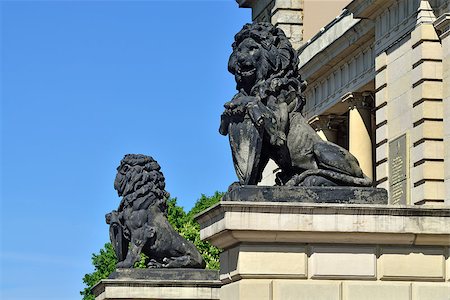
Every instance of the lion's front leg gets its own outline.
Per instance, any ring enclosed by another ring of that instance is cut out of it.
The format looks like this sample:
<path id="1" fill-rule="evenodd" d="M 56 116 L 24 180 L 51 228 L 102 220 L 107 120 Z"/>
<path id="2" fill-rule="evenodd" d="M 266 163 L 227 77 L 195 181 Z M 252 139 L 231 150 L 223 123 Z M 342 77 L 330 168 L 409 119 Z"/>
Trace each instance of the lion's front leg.
<path id="1" fill-rule="evenodd" d="M 125 260 L 117 264 L 117 268 L 132 268 L 136 262 L 140 260 L 140 255 L 144 247 L 155 234 L 155 228 L 145 224 L 144 226 L 131 230 L 131 240 Z"/>
<path id="2" fill-rule="evenodd" d="M 143 245 L 143 241 L 134 239 L 129 246 L 128 252 L 125 260 L 117 263 L 117 268 L 132 268 L 136 262 L 140 259 L 140 254 L 142 251 Z"/>

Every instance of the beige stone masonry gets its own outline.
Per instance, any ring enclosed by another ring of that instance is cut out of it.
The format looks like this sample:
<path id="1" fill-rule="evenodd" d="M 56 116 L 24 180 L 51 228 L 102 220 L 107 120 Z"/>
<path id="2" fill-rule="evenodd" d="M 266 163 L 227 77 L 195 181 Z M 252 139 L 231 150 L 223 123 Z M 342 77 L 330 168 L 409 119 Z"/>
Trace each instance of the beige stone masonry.
<path id="1" fill-rule="evenodd" d="M 241 299 L 256 300 L 271 300 L 272 280 L 266 279 L 243 279 L 242 281 L 235 282 L 222 286 L 221 291 L 220 299 L 233 300 Z"/>
<path id="2" fill-rule="evenodd" d="M 345 205 L 257 202 L 223 201 L 198 216 L 201 237 L 224 249 L 221 258 L 221 300 L 258 299 L 277 300 L 319 299 L 343 299 L 403 300 L 420 299 L 447 300 L 444 296 L 450 287 L 449 249 L 450 245 L 450 208 L 377 205 Z"/>
<path id="3" fill-rule="evenodd" d="M 278 277 L 289 278 L 307 278 L 307 263 L 306 250 L 304 246 L 288 245 L 279 245 L 255 244 L 253 245 L 243 245 L 235 247 L 225 251 L 221 255 L 221 268 L 220 277 L 223 282 L 232 281 L 236 280 L 236 277 L 243 278 L 274 278 Z"/>
<path id="4" fill-rule="evenodd" d="M 444 182 L 440 181 L 424 180 L 415 184 L 414 193 L 412 196 L 412 202 L 418 204 L 426 204 L 426 202 L 430 202 L 427 204 L 441 204 L 445 196 L 445 189 Z"/>
<path id="5" fill-rule="evenodd" d="M 428 180 L 442 180 L 442 179 L 444 175 L 444 163 L 441 161 L 431 161 L 425 160 L 419 164 L 416 165 L 415 170 L 411 177 L 412 182 L 415 183 L 425 179 Z"/>
<path id="6" fill-rule="evenodd" d="M 388 77 L 387 62 L 387 56 L 386 52 L 381 52 L 375 59 L 375 67 L 376 71 L 375 82 L 375 86 L 376 90 L 375 95 L 375 105 L 376 109 L 375 114 L 376 125 L 375 144 L 375 172 L 376 176 L 375 181 L 377 187 L 383 187 L 389 190 L 389 183 L 388 179 L 389 175 L 388 152 L 389 128 L 388 119 L 389 107 L 388 100 L 389 98 L 387 86 Z"/>
<path id="7" fill-rule="evenodd" d="M 428 100 L 428 99 L 437 100 L 441 100 L 442 98 L 442 84 L 441 82 L 431 81 L 423 81 L 412 90 L 412 102 L 415 103 L 419 101 Z"/>
<path id="8" fill-rule="evenodd" d="M 308 282 L 297 280 L 273 280 L 273 300 L 312 300 L 310 299 L 319 300 L 339 300 L 341 292 L 341 283 L 334 281 Z"/>
<path id="9" fill-rule="evenodd" d="M 260 0 L 256 1 L 250 0 L 238 0 L 239 6 L 242 7 L 248 7 L 252 9 L 252 21 L 259 22 L 263 21 L 272 23 L 275 26 L 283 30 L 294 48 L 297 49 L 301 46 L 303 39 L 303 0 Z"/>
<path id="10" fill-rule="evenodd" d="M 444 116 L 444 134 L 443 138 L 445 147 L 444 157 L 445 171 L 444 175 L 445 191 L 445 200 L 448 205 L 450 205 L 450 13 L 448 10 L 434 22 L 435 29 L 439 34 L 439 36 L 442 46 L 443 74 L 443 93 L 442 97 L 443 101 L 442 103 L 443 107 L 442 109 Z"/>
<path id="11" fill-rule="evenodd" d="M 389 188 L 388 182 L 387 180 L 389 171 L 388 169 L 389 167 L 387 161 L 383 161 L 385 162 L 377 163 L 376 167 L 377 181 L 377 187 L 381 188 L 385 188 L 387 191 Z"/>
<path id="12" fill-rule="evenodd" d="M 419 163 L 424 160 L 437 160 L 442 161 L 444 158 L 444 144 L 440 141 L 429 140 L 425 140 L 419 143 L 415 147 L 415 151 L 411 153 L 411 163 L 415 164 Z"/>
<path id="13" fill-rule="evenodd" d="M 444 118 L 443 105 L 442 101 L 438 100 L 439 101 L 423 101 L 416 103 L 418 104 L 413 107 L 413 121 L 414 123 L 418 122 L 423 119 L 434 120 L 443 120 Z"/>
<path id="14" fill-rule="evenodd" d="M 285 11 L 284 9 L 276 9 L 278 10 L 274 10 L 273 9 L 274 13 L 272 16 L 272 21 L 275 26 L 282 24 L 300 24 L 302 21 L 301 15 L 300 11 L 290 10 Z"/>
<path id="15" fill-rule="evenodd" d="M 195 299 L 216 300 L 220 299 L 220 282 L 214 283 L 191 280 L 175 281 L 135 280 L 119 280 L 103 279 L 94 287 L 96 296 L 95 300 L 143 300 L 164 299 L 171 300 L 182 299 L 186 300 L 191 299 Z"/>
<path id="16" fill-rule="evenodd" d="M 447 248 L 446 261 L 446 280 L 450 282 L 450 247 Z"/>
<path id="17" fill-rule="evenodd" d="M 273 0 L 273 6 L 270 13 L 271 17 L 270 22 L 285 32 L 293 47 L 296 49 L 300 48 L 303 40 L 303 1 L 299 0 Z"/>
<path id="18" fill-rule="evenodd" d="M 386 283 L 354 282 L 344 282 L 343 285 L 343 300 L 410 300 L 411 294 L 411 285 L 408 283 L 392 283 L 386 284 Z"/>
<path id="19" fill-rule="evenodd" d="M 328 246 L 313 246 L 311 249 L 311 255 L 309 261 L 309 278 L 316 279 L 376 279 L 376 247 L 366 247 L 354 246 L 350 247 L 338 246 L 334 247 Z"/>
<path id="20" fill-rule="evenodd" d="M 416 143 L 424 139 L 435 140 L 441 140 L 443 136 L 443 124 L 442 119 L 428 119 L 423 117 L 416 123 L 412 131 L 411 137 L 412 143 Z"/>
<path id="21" fill-rule="evenodd" d="M 393 247 L 385 246 L 380 249 L 379 270 L 379 278 L 382 280 L 411 280 L 434 281 L 444 281 L 446 273 L 445 266 L 445 253 L 446 247 L 429 249 L 431 248 L 405 247 Z"/>
<path id="22" fill-rule="evenodd" d="M 413 104 L 412 115 L 413 127 L 411 131 L 411 140 L 412 144 L 411 155 L 413 157 L 411 185 L 412 203 L 419 204 L 431 204 L 443 202 L 445 198 L 445 192 L 443 188 L 444 174 L 444 161 L 429 160 L 423 148 L 431 141 L 435 144 L 443 143 L 444 132 L 443 113 L 443 84 L 442 47 L 437 33 L 432 23 L 435 19 L 433 12 L 427 1 L 422 1 L 418 16 L 418 26 L 411 32 L 412 52 L 412 100 Z"/>
<path id="23" fill-rule="evenodd" d="M 412 300 L 445 300 L 449 299 L 450 291 L 450 285 L 442 285 L 431 283 L 422 283 L 412 282 Z"/>
<path id="24" fill-rule="evenodd" d="M 201 225 L 201 238 L 208 240 L 220 248 L 228 249 L 234 245 L 245 241 L 255 243 L 272 241 L 278 243 L 303 242 L 301 243 L 389 244 L 421 245 L 422 240 L 426 243 L 428 234 L 439 240 L 441 245 L 450 245 L 450 225 L 449 218 L 450 210 L 442 208 L 424 208 L 412 206 L 385 206 L 371 205 L 363 206 L 359 205 L 319 204 L 288 203 L 246 202 L 222 201 L 221 203 L 198 216 L 198 220 Z"/>

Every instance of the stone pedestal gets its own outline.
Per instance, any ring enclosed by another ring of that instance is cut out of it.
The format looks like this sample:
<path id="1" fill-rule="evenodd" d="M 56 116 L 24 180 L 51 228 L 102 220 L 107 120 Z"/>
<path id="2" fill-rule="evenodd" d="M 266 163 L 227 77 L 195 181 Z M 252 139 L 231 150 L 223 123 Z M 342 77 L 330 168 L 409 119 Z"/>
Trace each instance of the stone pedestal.
<path id="1" fill-rule="evenodd" d="M 250 192 L 244 189 L 227 195 L 220 203 L 197 216 L 201 229 L 201 237 L 224 250 L 221 256 L 220 280 L 222 281 L 221 300 L 252 299 L 264 300 L 313 299 L 359 300 L 363 299 L 376 300 L 448 300 L 450 295 L 450 207 L 395 206 L 383 204 L 343 203 L 339 201 L 323 203 L 319 200 L 302 202 L 305 197 L 300 192 L 297 201 L 282 201 L 284 190 L 276 187 L 270 192 L 261 192 L 258 196 L 250 197 Z M 237 201 L 236 197 L 243 197 L 248 201 Z M 279 201 L 269 201 L 275 196 Z"/>
<path id="2" fill-rule="evenodd" d="M 173 300 L 178 299 L 202 299 L 215 300 L 219 299 L 220 283 L 217 271 L 210 270 L 188 269 L 119 269 L 107 279 L 102 280 L 92 289 L 96 300 L 114 300 L 118 299 L 137 300 L 169 299 Z"/>

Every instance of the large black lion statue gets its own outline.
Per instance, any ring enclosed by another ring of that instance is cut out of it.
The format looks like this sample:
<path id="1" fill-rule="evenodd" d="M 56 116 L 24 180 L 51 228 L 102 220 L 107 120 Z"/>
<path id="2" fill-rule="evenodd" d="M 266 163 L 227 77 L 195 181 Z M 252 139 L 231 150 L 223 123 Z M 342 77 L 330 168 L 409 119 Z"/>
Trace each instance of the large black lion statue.
<path id="1" fill-rule="evenodd" d="M 277 175 L 277 184 L 296 186 L 334 186 L 338 185 L 357 186 L 370 186 L 372 182 L 362 171 L 355 157 L 346 150 L 337 145 L 322 140 L 309 125 L 301 113 L 305 100 L 301 93 L 307 86 L 298 73 L 298 55 L 283 32 L 269 23 L 246 24 L 236 36 L 232 46 L 233 51 L 229 59 L 228 69 L 235 77 L 238 92 L 231 101 L 224 104 L 225 110 L 221 118 L 220 133 L 229 137 L 234 165 L 241 185 L 256 185 L 261 179 L 263 170 L 270 158 L 277 163 L 281 170 Z"/>
<path id="2" fill-rule="evenodd" d="M 110 226 L 110 238 L 118 259 L 117 268 L 132 268 L 140 258 L 140 254 L 144 253 L 150 258 L 149 267 L 160 268 L 205 268 L 205 262 L 193 244 L 182 237 L 173 229 L 166 218 L 167 212 L 166 199 L 170 196 L 165 190 L 165 179 L 158 164 L 152 157 L 139 154 L 128 154 L 121 160 L 114 183 L 114 187 L 122 198 L 118 209 L 106 214 L 106 221 Z"/>

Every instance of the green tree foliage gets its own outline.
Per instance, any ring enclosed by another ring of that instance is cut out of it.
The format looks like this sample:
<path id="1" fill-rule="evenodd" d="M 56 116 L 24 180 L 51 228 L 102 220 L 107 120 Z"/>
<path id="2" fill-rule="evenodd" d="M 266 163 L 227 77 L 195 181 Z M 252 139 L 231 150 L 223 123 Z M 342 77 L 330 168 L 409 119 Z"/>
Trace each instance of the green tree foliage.
<path id="1" fill-rule="evenodd" d="M 209 197 L 203 194 L 201 196 L 196 202 L 193 208 L 188 212 L 187 217 L 188 222 L 185 223 L 183 227 L 179 232 L 184 237 L 188 240 L 192 241 L 196 247 L 202 255 L 207 265 L 206 269 L 211 269 L 218 270 L 220 267 L 219 258 L 220 250 L 212 245 L 208 242 L 200 240 L 200 227 L 198 223 L 194 220 L 194 216 L 219 202 L 224 193 L 215 192 L 213 196 Z"/>
<path id="2" fill-rule="evenodd" d="M 223 194 L 216 191 L 213 196 L 209 197 L 203 194 L 196 202 L 193 208 L 187 214 L 183 208 L 177 205 L 177 198 L 172 198 L 167 200 L 167 206 L 168 208 L 167 217 L 170 223 L 174 228 L 178 232 L 185 238 L 193 243 L 202 255 L 207 265 L 206 269 L 220 269 L 219 258 L 220 250 L 209 243 L 200 240 L 200 230 L 199 225 L 194 219 L 195 215 L 219 202 Z M 83 300 L 94 300 L 94 296 L 91 292 L 91 288 L 102 279 L 107 278 L 115 269 L 117 261 L 113 247 L 110 243 L 106 243 L 103 249 L 97 254 L 92 254 L 92 261 L 94 268 L 94 272 L 87 274 L 82 278 L 87 287 L 79 293 L 83 296 Z M 149 258 L 141 253 L 141 259 L 135 265 L 136 268 L 145 268 Z"/>
<path id="3" fill-rule="evenodd" d="M 197 200 L 193 208 L 189 211 L 188 216 L 192 219 L 197 214 L 205 210 L 219 202 L 222 197 L 225 193 L 218 192 L 216 191 L 213 196 L 209 197 L 203 194 L 201 195 L 200 199 Z"/>
<path id="4" fill-rule="evenodd" d="M 92 263 L 94 267 L 94 273 L 87 274 L 83 277 L 83 281 L 87 287 L 79 293 L 83 296 L 83 300 L 94 300 L 95 298 L 91 292 L 91 288 L 98 282 L 102 279 L 107 278 L 115 269 L 117 261 L 115 253 L 111 243 L 106 243 L 103 249 L 100 250 L 99 254 L 92 254 Z"/>

